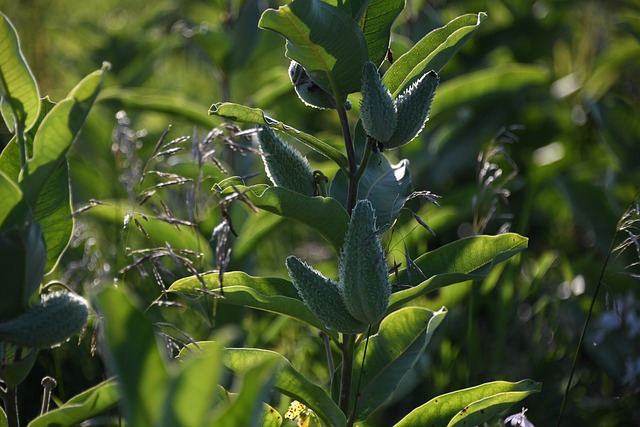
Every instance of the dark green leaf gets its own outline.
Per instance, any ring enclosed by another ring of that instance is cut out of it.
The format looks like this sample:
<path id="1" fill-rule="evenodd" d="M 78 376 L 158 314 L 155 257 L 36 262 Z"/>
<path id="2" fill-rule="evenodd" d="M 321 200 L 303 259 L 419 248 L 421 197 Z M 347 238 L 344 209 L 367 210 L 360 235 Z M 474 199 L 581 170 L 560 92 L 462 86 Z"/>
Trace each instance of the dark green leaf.
<path id="1" fill-rule="evenodd" d="M 0 371 L 0 378 L 6 386 L 11 387 L 17 386 L 25 380 L 31 371 L 36 361 L 39 351 L 36 349 L 28 349 L 26 354 L 21 354 L 20 358 L 10 363 L 3 363 L 2 367 L 2 371 Z M 5 360 L 9 360 L 12 358 L 5 356 Z M 5 347 L 5 352 L 9 351 Z"/>
<path id="2" fill-rule="evenodd" d="M 395 98 L 402 90 L 415 80 L 430 70 L 440 71 L 444 66 L 467 41 L 486 17 L 485 13 L 463 15 L 451 21 L 443 27 L 431 31 L 407 52 L 395 61 L 384 76 L 382 80 Z"/>
<path id="3" fill-rule="evenodd" d="M 319 0 L 296 0 L 276 10 L 268 8 L 263 14 L 259 23 L 259 27 L 279 33 L 287 40 L 287 57 L 301 64 L 314 82 L 327 92 L 333 94 L 339 101 L 348 94 L 360 90 L 362 66 L 369 56 L 365 39 L 357 24 L 348 14 L 339 9 Z"/>
<path id="4" fill-rule="evenodd" d="M 388 310 L 392 311 L 407 302 L 421 295 L 426 294 L 442 287 L 486 276 L 494 265 L 513 256 L 527 247 L 528 239 L 512 232 L 495 236 L 475 236 L 461 239 L 426 253 L 414 260 L 415 264 L 420 268 L 422 272 L 405 268 L 398 271 L 397 284 L 394 275 L 391 280 L 395 284 L 403 286 L 409 286 L 409 288 L 392 294 Z"/>
<path id="5" fill-rule="evenodd" d="M 307 307 L 301 299 L 292 283 L 286 280 L 278 278 L 270 278 L 252 277 L 243 272 L 229 272 L 224 274 L 223 289 L 220 288 L 219 277 L 218 273 L 202 275 L 201 279 L 206 283 L 207 290 L 220 293 L 224 292 L 224 298 L 217 299 L 215 303 L 223 303 L 259 309 L 287 316 L 299 320 L 327 333 L 337 339 L 335 331 L 327 331 L 325 327 Z M 169 289 L 169 292 L 182 294 L 192 298 L 203 297 L 203 284 L 195 277 L 187 277 L 174 282 Z"/>
<path id="6" fill-rule="evenodd" d="M 135 307 L 131 300 L 123 290 L 113 287 L 105 287 L 96 294 L 97 307 L 104 317 L 103 322 L 105 345 L 105 361 L 111 374 L 115 375 L 118 380 L 122 408 L 128 425 L 150 426 L 159 425 L 168 384 L 169 378 L 164 358 L 159 348 L 152 324 L 146 319 L 142 311 Z"/>
<path id="7" fill-rule="evenodd" d="M 359 11 L 359 15 L 355 17 L 358 22 L 367 43 L 369 54 L 369 60 L 378 66 L 382 63 L 386 56 L 389 45 L 391 31 L 391 27 L 393 23 L 405 7 L 405 0 L 371 0 L 362 2 L 366 7 Z"/>
<path id="8" fill-rule="evenodd" d="M 357 389 L 359 394 L 356 419 L 362 422 L 366 419 L 389 398 L 405 375 L 411 375 L 411 369 L 416 361 L 424 351 L 435 330 L 445 317 L 447 312 L 444 308 L 436 312 L 416 307 L 410 307 L 396 311 L 385 318 L 380 325 L 379 332 L 369 338 L 362 376 L 354 375 L 351 402 L 355 402 Z M 354 366 L 358 367 L 359 372 L 366 342 L 362 342 L 356 349 Z"/>
<path id="9" fill-rule="evenodd" d="M 38 427 L 57 426 L 62 427 L 79 425 L 82 422 L 101 414 L 110 409 L 116 406 L 119 400 L 119 396 L 116 383 L 113 379 L 109 379 L 91 388 L 72 398 L 58 408 L 52 410 L 38 417 L 29 423 L 27 427 Z"/>
<path id="10" fill-rule="evenodd" d="M 242 192 L 257 208 L 288 218 L 293 219 L 306 225 L 317 231 L 338 251 L 343 244 L 349 218 L 345 210 L 334 199 L 326 197 L 310 197 L 279 187 L 272 187 L 262 184 L 246 187 L 238 185 L 233 188 L 222 182 L 218 184 L 224 189 L 223 194 L 230 194 L 236 191 Z"/>
<path id="11" fill-rule="evenodd" d="M 24 124 L 20 127 L 23 132 L 29 129 L 37 120 L 40 108 L 40 98 L 36 82 L 20 49 L 19 39 L 13 26 L 4 13 L 0 13 L 0 94 L 2 98 L 0 104 L 0 110 L 9 130 L 15 132 L 15 119 Z"/>
<path id="12" fill-rule="evenodd" d="M 340 151 L 318 139 L 308 134 L 302 132 L 274 119 L 266 116 L 262 110 L 255 108 L 250 108 L 242 105 L 231 103 L 218 103 L 211 106 L 209 110 L 209 114 L 219 116 L 227 119 L 244 123 L 249 123 L 268 126 L 278 130 L 290 136 L 306 145 L 315 151 L 338 164 L 341 168 L 346 170 L 347 166 L 347 159 Z"/>
<path id="13" fill-rule="evenodd" d="M 435 398 L 415 409 L 394 426 L 397 427 L 430 426 L 437 427 L 469 426 L 478 425 L 493 417 L 513 404 L 536 392 L 540 391 L 541 385 L 530 380 L 523 380 L 517 383 L 501 381 L 492 382 L 442 395 Z"/>

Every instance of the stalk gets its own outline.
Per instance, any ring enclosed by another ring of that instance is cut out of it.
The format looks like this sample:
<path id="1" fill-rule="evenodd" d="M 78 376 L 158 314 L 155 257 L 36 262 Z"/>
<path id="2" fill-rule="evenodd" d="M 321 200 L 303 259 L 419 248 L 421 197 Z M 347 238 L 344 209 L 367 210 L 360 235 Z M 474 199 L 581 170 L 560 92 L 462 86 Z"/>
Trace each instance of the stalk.
<path id="1" fill-rule="evenodd" d="M 340 121 L 348 162 L 348 179 L 349 181 L 347 203 L 347 211 L 350 215 L 357 201 L 358 187 L 359 178 L 358 175 L 358 169 L 353 142 L 352 139 L 345 107 L 339 104 L 336 107 Z"/>
<path id="2" fill-rule="evenodd" d="M 350 401 L 353 367 L 355 343 L 356 334 L 343 334 L 341 382 L 340 388 L 339 407 L 345 415 L 348 415 Z M 351 427 L 353 424 L 352 420 L 347 423 L 347 427 Z"/>

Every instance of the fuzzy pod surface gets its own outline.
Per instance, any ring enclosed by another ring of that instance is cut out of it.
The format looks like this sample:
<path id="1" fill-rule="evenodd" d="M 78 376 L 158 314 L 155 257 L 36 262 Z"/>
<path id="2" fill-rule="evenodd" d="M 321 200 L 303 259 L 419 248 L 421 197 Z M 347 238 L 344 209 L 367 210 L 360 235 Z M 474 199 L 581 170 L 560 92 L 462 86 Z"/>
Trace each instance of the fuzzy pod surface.
<path id="1" fill-rule="evenodd" d="M 43 349 L 55 347 L 69 340 L 72 336 L 81 332 L 87 323 L 89 312 L 86 300 L 80 296 L 70 292 L 58 291 L 42 295 L 40 302 L 31 307 L 23 314 L 6 322 L 0 323 L 0 341 L 31 348 Z"/>
<path id="2" fill-rule="evenodd" d="M 315 186 L 313 172 L 306 158 L 301 155 L 301 153 L 277 136 L 275 132 L 268 126 L 261 126 L 256 138 L 259 147 L 267 175 L 274 185 L 288 189 L 307 196 L 313 196 Z"/>
<path id="3" fill-rule="evenodd" d="M 396 130 L 397 124 L 397 113 L 394 101 L 389 91 L 382 82 L 375 64 L 369 61 L 364 64 L 363 68 L 362 89 L 361 87 L 362 98 L 360 110 L 360 118 L 365 132 L 371 137 L 380 142 L 384 143 L 390 139 Z"/>
<path id="4" fill-rule="evenodd" d="M 349 313 L 341 299 L 337 283 L 327 278 L 304 262 L 294 256 L 289 256 L 286 260 L 286 264 L 293 283 L 302 299 L 308 307 L 328 329 L 344 333 L 353 334 L 363 332 L 368 325 L 357 320 Z"/>
<path id="5" fill-rule="evenodd" d="M 391 293 L 391 286 L 389 280 L 385 254 L 375 226 L 376 220 L 374 209 L 370 201 L 366 200 L 359 200 L 353 210 L 345 238 L 345 242 L 339 256 L 339 278 L 338 289 L 345 305 L 352 316 L 363 323 L 374 324 L 382 319 L 387 309 Z"/>

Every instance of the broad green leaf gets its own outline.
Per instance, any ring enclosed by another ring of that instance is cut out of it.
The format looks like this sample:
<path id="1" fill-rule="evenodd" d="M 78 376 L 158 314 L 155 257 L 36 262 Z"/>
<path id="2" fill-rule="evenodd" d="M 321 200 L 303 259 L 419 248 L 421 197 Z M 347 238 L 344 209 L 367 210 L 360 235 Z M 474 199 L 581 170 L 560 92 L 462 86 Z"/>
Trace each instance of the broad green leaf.
<path id="1" fill-rule="evenodd" d="M 47 258 L 45 272 L 49 272 L 53 270 L 67 247 L 72 236 L 74 221 L 72 217 L 69 173 L 67 160 L 63 158 L 44 185 L 38 197 L 34 214 L 35 219 L 40 223 L 47 251 Z"/>
<path id="2" fill-rule="evenodd" d="M 396 311 L 385 318 L 381 323 L 378 333 L 370 337 L 368 345 L 364 342 L 360 343 L 356 350 L 354 358 L 356 369 L 353 381 L 351 403 L 355 402 L 357 389 L 359 393 L 356 420 L 364 421 L 390 397 L 405 375 L 411 375 L 411 370 L 414 364 L 424 351 L 434 332 L 446 315 L 447 311 L 443 308 L 436 312 L 427 309 L 416 307 L 410 307 Z M 359 372 L 364 352 L 365 346 L 367 346 L 365 361 L 361 378 Z"/>
<path id="3" fill-rule="evenodd" d="M 8 229 L 11 227 L 18 225 L 26 219 L 27 212 L 27 208 L 23 201 L 23 197 L 22 192 L 16 182 L 9 177 L 0 169 L 0 199 L 3 203 L 0 203 L 0 232 Z"/>
<path id="4" fill-rule="evenodd" d="M 357 24 L 347 13 L 320 0 L 296 0 L 276 10 L 268 9 L 264 12 L 259 22 L 261 28 L 271 30 L 283 36 L 286 40 L 286 56 L 302 65 L 316 84 L 339 100 L 349 94 L 360 90 L 362 66 L 369 56 L 365 39 Z"/>
<path id="5" fill-rule="evenodd" d="M 307 379 L 295 369 L 286 358 L 275 352 L 259 349 L 237 349 L 227 348 L 224 353 L 224 363 L 226 367 L 237 373 L 241 374 L 249 367 L 263 360 L 275 358 L 279 361 L 279 368 L 275 375 L 273 386 L 276 390 L 303 403 L 310 408 L 328 425 L 334 427 L 344 426 L 346 422 L 345 416 L 322 388 Z M 206 350 L 207 343 L 201 343 L 197 345 Z"/>
<path id="6" fill-rule="evenodd" d="M 265 115 L 263 111 L 257 108 L 250 108 L 239 104 L 229 103 L 218 103 L 212 105 L 209 110 L 209 114 L 218 116 L 227 119 L 244 123 L 249 123 L 267 126 L 278 130 L 292 137 L 327 158 L 334 161 L 342 169 L 346 170 L 348 165 L 346 157 L 340 151 L 318 139 Z"/>
<path id="7" fill-rule="evenodd" d="M 64 159 L 67 151 L 79 132 L 100 89 L 105 76 L 107 65 L 104 69 L 96 71 L 83 79 L 72 91 L 67 98 L 56 105 L 43 120 L 35 136 L 33 144 L 33 156 L 28 162 L 21 178 L 21 184 L 26 200 L 31 206 L 35 205 L 40 192 L 51 175 Z"/>
<path id="8" fill-rule="evenodd" d="M 32 295 L 38 291 L 43 278 L 46 258 L 46 253 L 40 225 L 35 222 L 31 221 L 24 225 L 12 228 L 0 235 L 0 269 L 3 275 L 0 281 L 0 321 L 4 321 L 17 316 L 24 312 Z"/>
<path id="9" fill-rule="evenodd" d="M 408 160 L 402 160 L 394 166 L 383 156 L 377 156 L 373 154 L 370 159 L 359 183 L 358 194 L 358 200 L 368 199 L 372 204 L 376 213 L 378 228 L 392 224 L 402 208 L 407 198 L 412 193 L 412 186 L 411 177 L 408 170 Z M 348 190 L 348 182 L 347 177 L 340 169 L 331 182 L 330 195 L 337 200 L 344 206 L 346 206 Z"/>
<path id="10" fill-rule="evenodd" d="M 275 313 L 290 317 L 299 320 L 327 333 L 337 339 L 336 331 L 328 331 L 324 326 L 307 307 L 301 299 L 292 283 L 286 280 L 278 278 L 264 278 L 250 276 L 243 272 L 228 272 L 224 274 L 222 290 L 220 286 L 218 273 L 206 274 L 201 276 L 208 290 L 224 294 L 224 298 L 217 299 L 215 304 L 222 303 L 253 308 Z M 168 291 L 172 293 L 182 294 L 191 298 L 197 298 L 203 295 L 203 284 L 195 277 L 187 277 L 174 282 L 170 287 Z"/>
<path id="11" fill-rule="evenodd" d="M 214 264 L 214 255 L 207 239 L 197 231 L 185 226 L 177 227 L 157 217 L 142 207 L 136 206 L 125 200 L 105 200 L 103 205 L 95 206 L 84 214 L 103 221 L 122 227 L 126 218 L 127 226 L 134 230 L 129 236 L 130 240 L 135 237 L 144 241 L 145 247 L 164 246 L 168 243 L 173 249 L 185 249 L 202 252 L 204 254 L 202 261 L 206 269 Z M 148 239 L 135 225 L 136 220 L 148 235 Z"/>
<path id="12" fill-rule="evenodd" d="M 2 369 L 0 372 L 0 378 L 7 387 L 14 387 L 19 385 L 25 380 L 33 368 L 39 352 L 37 349 L 28 349 L 26 354 L 21 354 L 18 360 L 3 364 Z M 6 355 L 4 360 L 11 360 L 15 354 L 10 357 Z M 12 351 L 5 347 L 4 352 Z"/>
<path id="13" fill-rule="evenodd" d="M 27 427 L 40 427 L 57 426 L 62 427 L 79 425 L 84 421 L 99 415 L 109 410 L 117 405 L 119 400 L 119 395 L 116 382 L 111 378 L 73 397 L 58 408 L 52 410 L 38 417 L 29 423 Z"/>
<path id="14" fill-rule="evenodd" d="M 126 89 L 110 88 L 104 90 L 98 98 L 98 102 L 118 103 L 129 109 L 131 108 L 150 111 L 154 111 L 179 116 L 194 124 L 209 128 L 216 126 L 217 122 L 205 113 L 206 107 L 178 95 L 160 95 L 139 89 Z"/>
<path id="15" fill-rule="evenodd" d="M 383 78 L 384 83 L 395 98 L 408 85 L 425 73 L 431 70 L 440 71 L 444 66 L 467 41 L 486 17 L 485 13 L 463 15 L 451 21 L 443 27 L 433 30 L 416 43 L 412 48 L 393 63 Z"/>
<path id="16" fill-rule="evenodd" d="M 214 416 L 211 425 L 223 427 L 232 427 L 238 426 L 257 427 L 263 425 L 259 423 L 263 417 L 263 402 L 267 400 L 269 394 L 273 383 L 275 371 L 279 368 L 281 362 L 278 353 L 274 353 L 258 360 L 247 360 L 248 365 L 244 366 L 245 371 L 243 372 L 242 387 L 237 395 L 228 406 Z"/>
<path id="17" fill-rule="evenodd" d="M 394 426 L 397 427 L 430 426 L 436 427 L 471 426 L 481 424 L 512 404 L 521 400 L 533 393 L 540 391 L 541 385 L 530 380 L 523 380 L 519 382 L 496 381 L 442 395 L 435 398 L 415 409 Z"/>
<path id="18" fill-rule="evenodd" d="M 363 1 L 363 6 L 356 17 L 356 19 L 366 40 L 369 54 L 369 60 L 378 66 L 382 63 L 386 56 L 389 45 L 392 24 L 403 10 L 405 5 L 405 0 L 371 0 L 367 1 Z"/>
<path id="19" fill-rule="evenodd" d="M 257 208 L 288 218 L 293 219 L 317 231 L 333 246 L 335 250 L 339 251 L 344 241 L 344 236 L 349 220 L 349 216 L 339 203 L 332 198 L 305 196 L 281 187 L 272 187 L 262 184 L 246 187 L 242 185 L 226 186 L 225 182 L 218 183 L 223 189 L 223 194 L 230 194 L 237 191 L 242 192 Z"/>
<path id="20" fill-rule="evenodd" d="M 40 108 L 40 98 L 36 82 L 21 51 L 17 32 L 5 14 L 0 12 L 0 94 L 2 98 L 0 102 L 0 110 L 10 132 L 16 132 L 16 120 L 23 125 L 18 127 L 23 132 L 27 131 L 37 120 Z"/>
<path id="21" fill-rule="evenodd" d="M 9 427 L 7 416 L 3 408 L 1 406 L 0 408 L 0 427 Z"/>
<path id="22" fill-rule="evenodd" d="M 524 64 L 510 64 L 465 74 L 440 85 L 436 94 L 431 111 L 431 117 L 435 118 L 438 114 L 449 109 L 464 106 L 486 99 L 490 101 L 494 97 L 503 94 L 512 94 L 528 86 L 544 86 L 550 82 L 548 71 L 539 66 Z"/>
<path id="23" fill-rule="evenodd" d="M 388 311 L 393 311 L 403 304 L 417 297 L 449 285 L 486 276 L 494 265 L 513 256 L 527 247 L 528 239 L 512 232 L 495 236 L 474 236 L 458 240 L 426 253 L 414 260 L 415 264 L 420 268 L 421 272 L 412 268 L 399 270 L 397 280 L 392 276 L 392 283 L 403 286 L 409 286 L 409 288 L 392 294 Z"/>
<path id="24" fill-rule="evenodd" d="M 180 357 L 181 362 L 178 372 L 169 385 L 161 418 L 162 422 L 161 426 L 168 426 L 198 427 L 207 425 L 211 410 L 221 402 L 218 387 L 222 373 L 222 347 L 217 350 L 212 348 L 207 353 L 197 352 L 186 353 Z"/>
<path id="25" fill-rule="evenodd" d="M 160 424 L 169 378 L 164 358 L 158 345 L 153 327 L 143 314 L 133 303 L 130 298 L 123 290 L 113 287 L 105 287 L 97 292 L 95 298 L 99 312 L 103 314 L 103 330 L 105 342 L 105 362 L 111 374 L 116 376 L 118 382 L 123 412 L 128 425 L 151 426 Z"/>

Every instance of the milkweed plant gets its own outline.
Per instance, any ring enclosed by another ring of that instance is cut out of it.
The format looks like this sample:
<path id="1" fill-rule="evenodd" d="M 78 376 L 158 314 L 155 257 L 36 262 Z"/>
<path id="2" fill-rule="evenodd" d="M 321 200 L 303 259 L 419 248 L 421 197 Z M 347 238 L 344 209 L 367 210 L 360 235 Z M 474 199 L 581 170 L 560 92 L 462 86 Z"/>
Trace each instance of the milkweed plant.
<path id="1" fill-rule="evenodd" d="M 161 291 L 168 307 L 174 299 L 200 306 L 238 305 L 291 318 L 318 332 L 328 358 L 323 383 L 317 384 L 291 364 L 285 354 L 258 348 L 229 348 L 216 341 L 186 341 L 174 361 L 156 344 L 157 331 L 121 285 L 97 287 L 89 297 L 100 326 L 99 350 L 112 377 L 51 411 L 45 411 L 29 425 L 72 425 L 119 407 L 119 415 L 131 426 L 282 425 L 295 421 L 299 425 L 336 427 L 375 424 L 374 413 L 410 391 L 399 385 L 412 375 L 437 327 L 446 320 L 447 307 L 426 308 L 411 302 L 441 288 L 486 276 L 493 266 L 527 248 L 527 239 L 515 233 L 470 236 L 421 254 L 406 255 L 404 264 L 392 262 L 383 242 L 410 199 L 436 202 L 436 196 L 425 190 L 414 190 L 408 160 L 393 162 L 402 146 L 425 144 L 421 137 L 447 61 L 470 39 L 486 17 L 484 13 L 463 15 L 432 31 L 394 61 L 389 52 L 392 25 L 405 7 L 405 0 L 336 1 L 295 0 L 277 9 L 265 9 L 258 26 L 284 37 L 289 79 L 302 107 L 336 113 L 342 140 L 337 146 L 287 124 L 287 117 L 270 118 L 263 110 L 229 102 L 213 103 L 208 114 L 247 126 L 238 136 L 249 137 L 263 162 L 269 184 L 249 184 L 248 177 L 226 176 L 212 185 L 223 220 L 212 235 L 215 270 L 198 272 L 190 258 L 199 248 L 175 248 L 168 243 L 154 252 L 136 252 L 137 260 L 154 260 L 157 254 L 180 263 L 191 273 Z M 89 316 L 89 301 L 69 291 L 64 284 L 43 285 L 43 274 L 54 267 L 72 236 L 70 228 L 61 235 L 52 231 L 71 217 L 66 155 L 99 91 L 108 66 L 88 76 L 63 100 L 54 105 L 41 96 L 20 50 L 14 29 L 4 15 L 0 47 L 12 55 L 2 55 L 2 116 L 14 136 L 0 156 L 3 202 L 0 209 L 2 264 L 10 279 L 3 280 L 0 307 L 0 393 L 5 409 L 1 414 L 12 427 L 19 424 L 14 403 L 17 386 L 29 372 L 37 351 L 64 343 L 83 329 Z M 258 277 L 244 271 L 229 271 L 232 203 L 243 203 L 252 209 L 301 223 L 324 239 L 338 275 L 327 277 L 312 261 L 292 254 L 281 261 L 289 277 Z M 541 385 L 529 379 L 513 382 L 500 379 L 432 398 L 402 416 L 395 426 L 474 426 L 504 415 L 509 407 L 540 390 Z M 335 166 L 318 170 L 299 152 L 302 145 Z M 284 417 L 269 403 L 276 392 L 292 402 Z M 133 223 L 144 235 L 147 218 L 123 215 L 126 224 Z M 163 203 L 164 220 L 177 228 L 193 224 L 176 220 Z M 512 425 L 532 425 L 523 412 L 506 419 Z M 241 384 L 229 392 L 224 372 L 231 373 Z M 159 143 L 153 155 L 172 155 L 174 148 Z M 178 185 L 185 183 L 178 175 L 156 174 Z M 202 163 L 209 154 L 199 145 L 194 160 Z M 38 209 L 44 202 L 62 205 L 61 211 Z M 157 261 L 153 271 L 157 279 L 162 266 Z M 431 231 L 424 220 L 414 214 L 416 221 Z M 150 190 L 140 205 L 154 195 Z"/>

